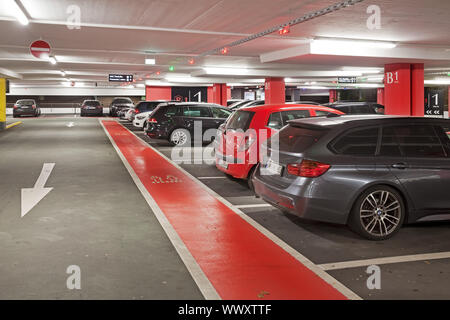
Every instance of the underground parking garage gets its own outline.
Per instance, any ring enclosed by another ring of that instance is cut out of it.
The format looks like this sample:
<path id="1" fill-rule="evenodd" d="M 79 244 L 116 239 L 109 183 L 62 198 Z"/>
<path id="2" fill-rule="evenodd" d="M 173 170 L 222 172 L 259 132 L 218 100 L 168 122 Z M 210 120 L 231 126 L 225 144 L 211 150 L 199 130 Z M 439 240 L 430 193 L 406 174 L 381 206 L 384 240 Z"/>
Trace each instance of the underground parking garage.
<path id="1" fill-rule="evenodd" d="M 173 318 L 203 318 L 252 317 L 282 319 L 281 312 L 294 312 L 308 300 L 372 300 L 450 300 L 450 197 L 450 122 L 449 118 L 450 52 L 450 2 L 441 0 L 366 1 L 362 0 L 262 1 L 106 1 L 4 0 L 0 6 L 0 300 L 142 300 Z"/>

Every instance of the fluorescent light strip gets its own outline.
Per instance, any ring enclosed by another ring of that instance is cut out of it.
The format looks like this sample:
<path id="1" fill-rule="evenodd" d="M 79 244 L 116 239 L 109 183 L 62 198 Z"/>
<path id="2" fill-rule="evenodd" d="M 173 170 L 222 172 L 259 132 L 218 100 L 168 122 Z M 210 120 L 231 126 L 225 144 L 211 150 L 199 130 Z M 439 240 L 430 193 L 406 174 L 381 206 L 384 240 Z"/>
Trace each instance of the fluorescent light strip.
<path id="1" fill-rule="evenodd" d="M 13 5 L 15 8 L 15 16 L 19 22 L 23 25 L 27 25 L 29 24 L 29 20 L 19 4 L 14 0 L 10 0 L 14 3 Z"/>
<path id="2" fill-rule="evenodd" d="M 360 40 L 356 39 L 347 39 L 325 38 L 315 38 L 312 43 L 315 45 L 323 46 L 329 48 L 336 48 L 337 50 L 342 49 L 347 49 L 353 47 L 375 48 L 384 49 L 390 49 L 394 48 L 398 45 L 394 42 L 380 41 Z"/>
<path id="3" fill-rule="evenodd" d="M 207 67 L 202 69 L 208 74 L 221 75 L 247 75 L 249 71 L 248 69 L 240 68 L 215 68 Z"/>

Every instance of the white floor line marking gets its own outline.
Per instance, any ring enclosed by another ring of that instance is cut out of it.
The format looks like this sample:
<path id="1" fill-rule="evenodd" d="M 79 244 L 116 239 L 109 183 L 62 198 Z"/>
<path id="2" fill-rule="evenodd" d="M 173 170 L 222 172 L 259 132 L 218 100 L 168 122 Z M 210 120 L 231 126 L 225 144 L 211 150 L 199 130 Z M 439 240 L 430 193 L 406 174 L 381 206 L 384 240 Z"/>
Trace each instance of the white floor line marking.
<path id="1" fill-rule="evenodd" d="M 267 207 L 273 207 L 269 204 L 250 204 L 246 205 L 235 205 L 234 207 L 238 209 L 252 208 Z"/>
<path id="2" fill-rule="evenodd" d="M 109 133 L 104 126 L 99 118 L 99 122 L 109 139 L 130 175 L 159 222 L 189 272 L 206 300 L 219 300 L 221 298 L 188 249 L 155 201 L 152 197 L 136 174 L 133 169 L 124 156 Z"/>
<path id="3" fill-rule="evenodd" d="M 422 254 L 399 256 L 389 257 L 369 259 L 363 260 L 357 260 L 341 262 L 322 264 L 318 266 L 326 271 L 362 267 L 373 265 L 390 264 L 421 261 L 441 259 L 446 259 L 450 258 L 450 252 L 442 252 L 438 253 Z"/>
<path id="4" fill-rule="evenodd" d="M 185 160 L 179 159 L 181 160 L 170 160 L 174 163 L 187 164 L 198 164 L 196 163 L 192 163 L 194 162 L 190 159 L 183 159 Z M 203 162 L 211 162 L 211 164 L 216 162 L 214 161 L 217 159 L 211 158 L 203 158 L 201 159 L 202 163 L 200 164 L 206 164 Z"/>
<path id="5" fill-rule="evenodd" d="M 203 177 L 198 177 L 196 178 L 202 180 L 213 179 L 225 179 L 228 177 L 224 176 L 212 176 L 210 177 L 207 176 Z"/>
<path id="6" fill-rule="evenodd" d="M 261 225 L 241 211 L 224 198 L 212 190 L 191 174 L 156 149 L 151 146 L 138 136 L 130 131 L 133 134 L 140 140 L 143 145 L 151 148 L 161 156 L 189 177 L 213 196 L 227 206 L 248 223 L 288 253 L 313 272 L 323 280 L 329 284 L 349 299 L 356 300 L 363 300 L 359 296 L 352 291 L 330 275 L 317 265 L 297 251 Z"/>

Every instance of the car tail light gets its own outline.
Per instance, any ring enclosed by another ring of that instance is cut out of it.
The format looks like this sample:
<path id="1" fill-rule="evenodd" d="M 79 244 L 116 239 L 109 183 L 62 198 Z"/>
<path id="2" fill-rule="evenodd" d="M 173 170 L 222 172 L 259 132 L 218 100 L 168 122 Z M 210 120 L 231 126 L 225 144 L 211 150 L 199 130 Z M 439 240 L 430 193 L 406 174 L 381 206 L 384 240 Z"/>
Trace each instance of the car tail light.
<path id="1" fill-rule="evenodd" d="M 157 120 L 155 118 L 151 118 L 147 121 L 150 123 L 157 123 Z"/>
<path id="2" fill-rule="evenodd" d="M 18 105 L 14 105 L 13 108 L 16 109 L 18 108 Z"/>
<path id="3" fill-rule="evenodd" d="M 36 107 L 36 105 L 32 105 L 32 108 L 35 109 Z"/>
<path id="4" fill-rule="evenodd" d="M 257 139 L 252 136 L 248 136 L 248 135 L 244 137 L 244 138 L 238 146 L 237 150 L 240 151 L 245 151 L 249 149 L 250 147 L 256 140 Z"/>
<path id="5" fill-rule="evenodd" d="M 287 172 L 292 175 L 303 177 L 309 177 L 311 178 L 318 177 L 325 173 L 331 166 L 327 164 L 316 161 L 308 160 L 302 160 L 301 164 L 296 163 L 287 165 Z"/>
<path id="6" fill-rule="evenodd" d="M 135 110 L 134 108 L 135 114 L 141 113 L 140 112 L 140 110 L 136 108 Z"/>

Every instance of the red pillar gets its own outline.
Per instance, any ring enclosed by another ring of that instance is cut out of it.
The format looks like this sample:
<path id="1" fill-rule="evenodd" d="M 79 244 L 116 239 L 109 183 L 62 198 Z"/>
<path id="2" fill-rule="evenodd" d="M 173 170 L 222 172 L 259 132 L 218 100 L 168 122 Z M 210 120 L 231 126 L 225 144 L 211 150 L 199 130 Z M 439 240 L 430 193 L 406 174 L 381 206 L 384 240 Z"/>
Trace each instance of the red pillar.
<path id="1" fill-rule="evenodd" d="M 213 84 L 212 89 L 212 102 L 223 106 L 227 106 L 227 85 L 225 84 Z"/>
<path id="2" fill-rule="evenodd" d="M 377 91 L 377 103 L 381 105 L 384 105 L 385 101 L 384 96 L 384 88 L 378 88 Z"/>
<path id="3" fill-rule="evenodd" d="M 170 100 L 172 99 L 171 94 L 172 96 L 172 89 L 171 87 L 151 86 L 146 86 L 146 99 L 147 101 L 158 100 Z"/>
<path id="4" fill-rule="evenodd" d="M 391 115 L 405 115 L 424 116 L 424 64 L 419 64 L 399 63 L 397 64 L 389 64 L 385 66 L 385 113 Z"/>
<path id="5" fill-rule="evenodd" d="M 330 89 L 329 92 L 329 102 L 332 103 L 337 101 L 337 90 L 334 89 Z"/>
<path id="6" fill-rule="evenodd" d="M 448 88 L 448 105 L 449 111 L 448 109 L 449 113 L 449 119 L 450 117 L 450 85 Z"/>
<path id="7" fill-rule="evenodd" d="M 284 78 L 272 77 L 265 79 L 265 104 L 284 104 L 285 102 L 285 85 Z"/>
<path id="8" fill-rule="evenodd" d="M 214 102 L 213 99 L 213 87 L 211 86 L 207 88 L 207 101 L 208 103 L 212 103 Z"/>

